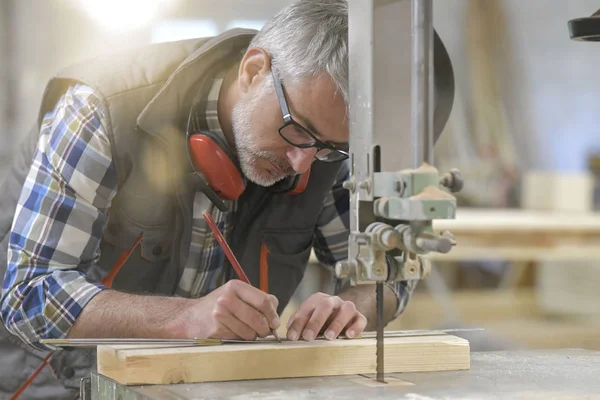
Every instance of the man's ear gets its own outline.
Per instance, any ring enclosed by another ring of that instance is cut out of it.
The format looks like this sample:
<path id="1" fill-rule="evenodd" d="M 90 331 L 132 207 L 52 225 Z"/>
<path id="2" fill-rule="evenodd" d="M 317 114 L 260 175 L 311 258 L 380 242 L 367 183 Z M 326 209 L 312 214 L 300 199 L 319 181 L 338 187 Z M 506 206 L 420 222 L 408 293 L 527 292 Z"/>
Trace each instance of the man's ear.
<path id="1" fill-rule="evenodd" d="M 249 48 L 246 52 L 240 63 L 238 74 L 238 83 L 242 92 L 247 93 L 253 85 L 255 86 L 261 83 L 262 81 L 270 71 L 271 67 L 271 60 L 269 55 L 263 48 Z"/>

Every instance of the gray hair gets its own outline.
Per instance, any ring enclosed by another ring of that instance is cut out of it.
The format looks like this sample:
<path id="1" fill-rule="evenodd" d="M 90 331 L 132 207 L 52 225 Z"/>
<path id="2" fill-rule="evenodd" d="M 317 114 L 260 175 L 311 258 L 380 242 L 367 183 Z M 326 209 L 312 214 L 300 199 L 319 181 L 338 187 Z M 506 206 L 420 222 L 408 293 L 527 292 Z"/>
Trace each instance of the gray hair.
<path id="1" fill-rule="evenodd" d="M 269 20 L 265 24 L 261 30 L 253 39 L 249 46 L 262 48 L 271 55 L 273 64 L 284 82 L 299 83 L 304 79 L 317 76 L 325 72 L 330 76 L 344 100 L 348 105 L 348 8 L 346 0 L 300 0 L 284 8 Z"/>

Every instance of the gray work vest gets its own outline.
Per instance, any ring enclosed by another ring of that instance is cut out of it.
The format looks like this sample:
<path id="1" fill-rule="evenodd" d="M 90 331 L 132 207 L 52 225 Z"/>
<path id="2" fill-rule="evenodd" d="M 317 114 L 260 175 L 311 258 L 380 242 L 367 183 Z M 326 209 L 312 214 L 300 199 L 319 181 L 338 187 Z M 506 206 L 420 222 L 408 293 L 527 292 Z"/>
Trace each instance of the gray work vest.
<path id="1" fill-rule="evenodd" d="M 120 255 L 131 248 L 139 234 L 143 233 L 143 242 L 131 256 L 114 281 L 113 288 L 132 293 L 144 292 L 173 294 L 186 261 L 190 242 L 193 200 L 196 189 L 189 175 L 185 142 L 185 123 L 193 97 L 199 90 L 208 92 L 214 72 L 240 58 L 256 31 L 236 29 L 212 38 L 151 45 L 140 49 L 113 56 L 93 59 L 67 69 L 50 81 L 44 94 L 37 123 L 23 143 L 6 180 L 0 190 L 0 276 L 4 277 L 10 228 L 21 189 L 34 153 L 43 116 L 54 107 L 69 85 L 80 83 L 90 86 L 99 93 L 110 121 L 109 135 L 118 176 L 119 189 L 111 205 L 108 222 L 100 244 L 101 258 L 86 273 L 89 281 L 99 281 L 106 275 Z M 267 245 L 269 270 L 268 285 L 270 292 L 278 297 L 282 311 L 302 279 L 310 254 L 316 221 L 337 174 L 345 172 L 344 164 L 317 163 L 313 165 L 307 189 L 300 195 L 280 194 L 250 183 L 240 198 L 230 244 L 252 283 L 258 287 L 261 244 Z M 50 363 L 23 394 L 22 399 L 72 399 L 77 393 L 80 379 L 95 369 L 95 351 L 75 349 L 55 353 Z M 0 399 L 8 398 L 37 368 L 46 354 L 26 346 L 0 326 Z"/>

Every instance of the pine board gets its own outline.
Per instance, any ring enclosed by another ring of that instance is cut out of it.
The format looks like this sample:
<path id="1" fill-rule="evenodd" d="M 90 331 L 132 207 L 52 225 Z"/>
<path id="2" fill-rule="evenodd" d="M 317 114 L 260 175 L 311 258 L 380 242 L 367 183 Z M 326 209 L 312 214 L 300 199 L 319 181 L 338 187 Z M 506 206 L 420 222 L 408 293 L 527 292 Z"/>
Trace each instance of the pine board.
<path id="1" fill-rule="evenodd" d="M 124 385 L 189 383 L 301 377 L 365 374 L 376 373 L 375 339 L 362 338 L 350 340 L 341 339 L 332 341 L 236 344 L 202 347 L 182 347 L 98 346 L 98 372 Z M 385 373 L 461 370 L 470 368 L 470 346 L 467 340 L 451 335 L 423 336 L 385 338 Z"/>
<path id="2" fill-rule="evenodd" d="M 458 208 L 456 212 L 456 218 L 446 220 L 442 219 L 433 221 L 433 226 L 436 231 L 447 230 L 459 234 L 466 234 L 488 232 L 505 232 L 514 233 L 519 231 L 540 233 L 551 232 L 586 234 L 596 235 L 600 233 L 600 212 L 591 212 L 543 211 L 516 209 L 488 209 Z"/>

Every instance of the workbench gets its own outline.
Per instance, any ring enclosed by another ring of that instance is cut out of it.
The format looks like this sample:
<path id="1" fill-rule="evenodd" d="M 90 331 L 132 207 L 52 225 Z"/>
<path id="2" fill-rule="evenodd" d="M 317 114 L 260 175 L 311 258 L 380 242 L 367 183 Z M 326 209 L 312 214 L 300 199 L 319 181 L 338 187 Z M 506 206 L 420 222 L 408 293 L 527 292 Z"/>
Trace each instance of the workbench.
<path id="1" fill-rule="evenodd" d="M 124 386 L 98 374 L 92 374 L 91 378 L 82 382 L 86 389 L 81 399 L 159 400 L 218 399 L 270 399 L 361 399 L 450 400 L 467 399 L 471 400 L 522 399 L 600 399 L 600 352 L 580 349 L 558 349 L 554 350 L 533 350 L 498 352 L 472 352 L 470 370 L 458 371 L 393 374 L 386 376 L 393 378 L 393 384 L 382 385 L 364 376 L 341 376 L 317 378 L 305 378 L 186 384 L 143 386 Z"/>

